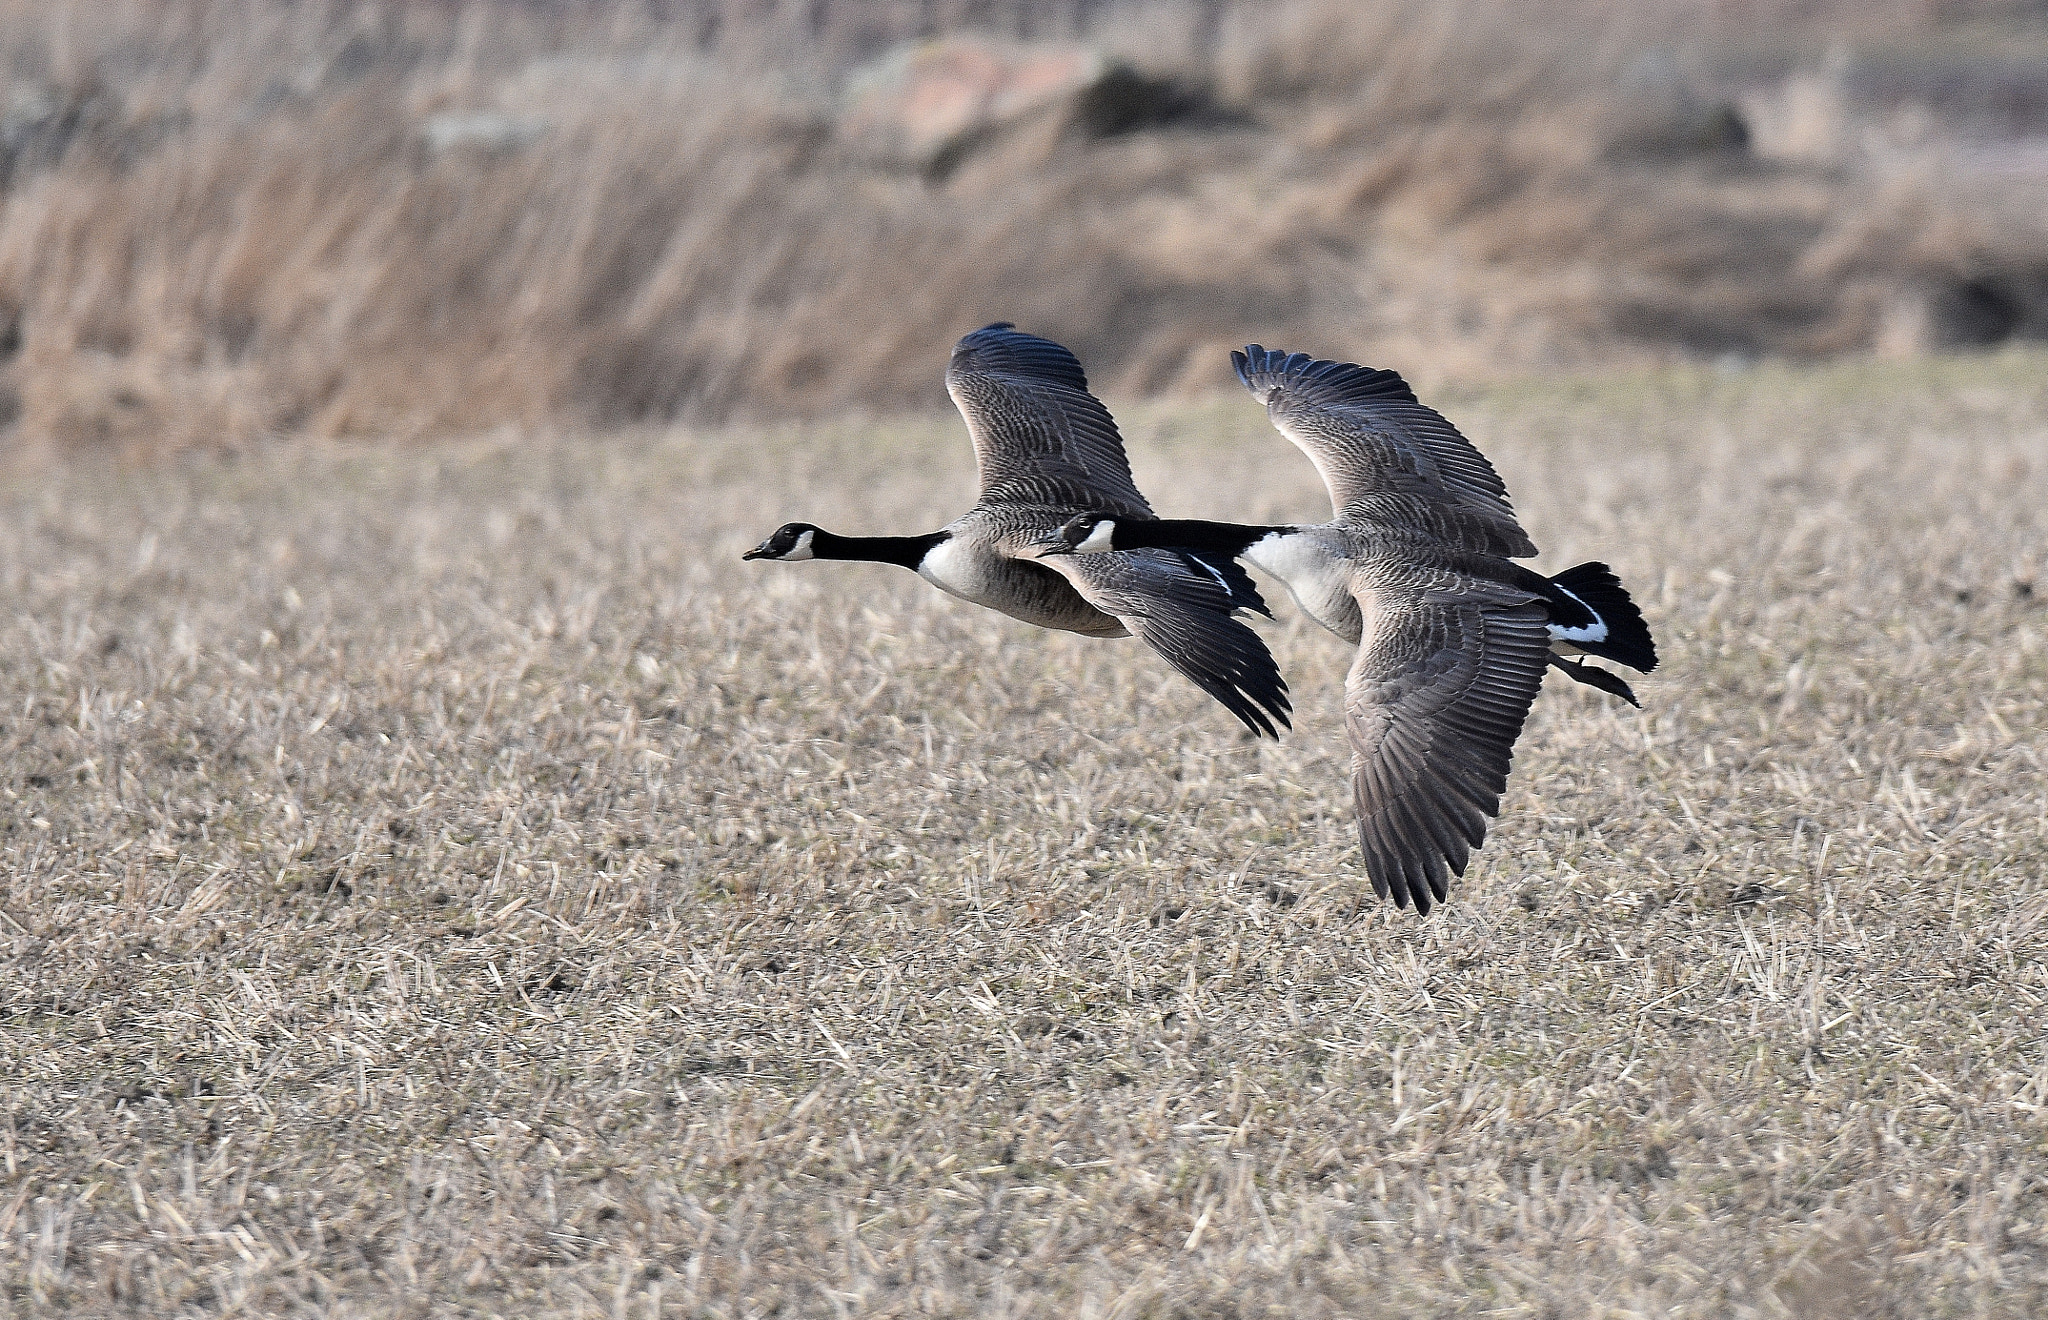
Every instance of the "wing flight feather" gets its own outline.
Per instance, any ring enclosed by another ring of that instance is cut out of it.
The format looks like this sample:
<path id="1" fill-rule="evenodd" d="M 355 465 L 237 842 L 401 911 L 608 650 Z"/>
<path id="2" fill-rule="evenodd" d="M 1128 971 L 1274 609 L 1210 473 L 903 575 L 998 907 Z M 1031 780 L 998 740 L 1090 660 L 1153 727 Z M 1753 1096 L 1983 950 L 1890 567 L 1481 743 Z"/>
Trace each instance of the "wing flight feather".
<path id="1" fill-rule="evenodd" d="M 1534 555 L 1535 547 L 1517 521 L 1503 483 L 1489 461 L 1443 416 L 1420 402 L 1398 373 L 1249 346 L 1231 356 L 1240 379 L 1265 406 L 1274 425 L 1311 458 L 1327 486 L 1338 521 L 1373 532 L 1415 535 L 1461 549 L 1513 557 Z"/>
<path id="2" fill-rule="evenodd" d="M 1483 841 L 1487 819 L 1497 815 L 1516 740 L 1543 679 L 1549 647 L 1545 612 L 1539 603 L 1402 594 L 1390 600 L 1383 595 L 1367 613 L 1372 621 L 1346 683 L 1347 724 L 1353 749 L 1353 785 L 1366 868 L 1378 894 L 1424 913 L 1447 895 L 1450 874 L 1463 875 L 1471 850 Z"/>
<path id="3" fill-rule="evenodd" d="M 1119 620 L 1177 670 L 1229 710 L 1254 733 L 1272 736 L 1291 724 L 1287 686 L 1264 643 L 1253 630 L 1231 615 L 1237 604 L 1230 587 L 1209 568 L 1183 552 L 1158 548 L 1123 552 L 1056 557 L 1043 561 L 1065 574 L 1087 601 Z"/>
<path id="4" fill-rule="evenodd" d="M 966 336 L 955 346 L 946 377 L 948 391 L 967 424 L 976 452 L 982 502 L 1071 505 L 1077 510 L 1099 510 L 1127 517 L 1152 517 L 1152 510 L 1136 487 L 1120 435 L 1108 410 L 1089 392 L 1085 375 L 1075 355 L 1057 343 L 1018 331 L 1008 322 L 998 322 Z"/>

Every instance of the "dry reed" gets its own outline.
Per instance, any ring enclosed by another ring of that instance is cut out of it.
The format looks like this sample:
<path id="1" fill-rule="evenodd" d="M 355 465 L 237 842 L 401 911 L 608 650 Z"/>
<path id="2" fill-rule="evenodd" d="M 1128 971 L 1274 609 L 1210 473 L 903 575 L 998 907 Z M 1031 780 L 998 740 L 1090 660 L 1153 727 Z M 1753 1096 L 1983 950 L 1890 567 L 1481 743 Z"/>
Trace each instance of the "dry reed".
<path id="1" fill-rule="evenodd" d="M 1889 351 L 2048 333 L 2048 213 L 2028 151 L 2047 120 L 2038 20 L 1946 6 L 1551 4 L 1537 24 L 1522 4 L 1272 3 L 805 4 L 271 3 L 261 0 L 1 5 L 0 419 L 15 448 L 57 445 L 152 453 L 294 433 L 385 437 L 571 423 L 882 411 L 943 405 L 924 358 L 930 344 L 1004 315 L 1072 343 L 1102 383 L 1128 394 L 1220 385 L 1220 349 L 1255 338 L 1407 363 L 1436 379 L 1675 355 Z M 1211 117 L 1097 138 L 1037 130 L 995 136 L 940 183 L 875 167 L 836 132 L 837 94 L 849 68 L 903 38 L 970 28 L 1101 44 L 1214 106 Z"/>

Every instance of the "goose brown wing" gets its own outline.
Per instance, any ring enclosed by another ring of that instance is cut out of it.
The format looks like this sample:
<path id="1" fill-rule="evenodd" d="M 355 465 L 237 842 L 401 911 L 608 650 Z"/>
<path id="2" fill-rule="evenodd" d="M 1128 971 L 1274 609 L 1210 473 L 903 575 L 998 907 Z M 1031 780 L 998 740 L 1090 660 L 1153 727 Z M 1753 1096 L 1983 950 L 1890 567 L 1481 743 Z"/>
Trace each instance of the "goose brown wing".
<path id="1" fill-rule="evenodd" d="M 1178 671 L 1223 705 L 1254 733 L 1272 736 L 1291 723 L 1286 684 L 1261 637 L 1233 616 L 1233 593 L 1214 568 L 1181 551 L 1146 549 L 1136 551 L 1054 557 L 1041 561 L 1065 575 L 1091 604 L 1117 618 Z"/>
<path id="2" fill-rule="evenodd" d="M 1231 355 L 1241 381 L 1267 408 L 1271 422 L 1310 457 L 1324 480 L 1338 520 L 1375 530 L 1406 529 L 1459 549 L 1517 557 L 1534 555 L 1537 550 L 1516 519 L 1503 482 L 1487 459 L 1440 414 L 1421 403 L 1396 372 L 1251 347 Z"/>
<path id="3" fill-rule="evenodd" d="M 1449 873 L 1463 875 L 1471 849 L 1483 842 L 1487 819 L 1497 815 L 1516 740 L 1543 679 L 1550 647 L 1542 605 L 1410 592 L 1393 598 L 1383 591 L 1368 607 L 1369 628 L 1346 682 L 1347 725 L 1353 752 L 1353 785 L 1365 866 L 1378 894 L 1425 913 L 1447 894 Z"/>
<path id="4" fill-rule="evenodd" d="M 976 451 L 982 503 L 1045 504 L 1107 512 L 1127 517 L 1152 517 L 1152 510 L 1135 486 L 1120 434 L 1106 408 L 1090 393 L 1079 360 L 1060 344 L 1020 332 L 1004 321 L 967 335 L 955 346 L 946 377 L 947 389 L 966 422 Z"/>

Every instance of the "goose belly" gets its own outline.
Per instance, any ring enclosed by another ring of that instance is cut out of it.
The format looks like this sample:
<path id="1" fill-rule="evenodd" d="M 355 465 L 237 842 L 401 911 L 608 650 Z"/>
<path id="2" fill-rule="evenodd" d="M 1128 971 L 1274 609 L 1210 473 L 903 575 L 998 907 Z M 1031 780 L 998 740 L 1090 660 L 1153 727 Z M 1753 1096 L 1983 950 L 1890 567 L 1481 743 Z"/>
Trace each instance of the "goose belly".
<path id="1" fill-rule="evenodd" d="M 920 576 L 946 593 L 1037 626 L 1098 637 L 1127 636 L 1123 623 L 1091 606 L 1061 575 L 1040 565 L 1010 558 L 968 538 L 952 536 L 929 551 L 915 569 Z"/>
<path id="2" fill-rule="evenodd" d="M 1350 586 L 1353 561 L 1343 545 L 1322 529 L 1304 529 L 1291 532 L 1273 533 L 1252 544 L 1239 558 L 1280 581 L 1300 608 L 1323 627 L 1355 645 L 1363 631 L 1360 608 Z"/>

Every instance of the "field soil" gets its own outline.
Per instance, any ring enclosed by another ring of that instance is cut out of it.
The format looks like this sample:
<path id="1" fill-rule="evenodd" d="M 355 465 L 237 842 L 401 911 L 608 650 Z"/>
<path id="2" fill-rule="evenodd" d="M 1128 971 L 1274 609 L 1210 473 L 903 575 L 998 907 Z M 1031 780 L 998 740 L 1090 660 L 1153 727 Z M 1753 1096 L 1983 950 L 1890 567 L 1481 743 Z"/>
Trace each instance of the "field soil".
<path id="1" fill-rule="evenodd" d="M 0 509 L 0 1314 L 688 1316 L 2029 1316 L 2048 1311 L 2048 358 L 2014 353 L 1900 364 L 1557 377 L 1437 395 L 1501 469 L 1549 570 L 1604 558 L 1641 601 L 1664 656 L 1635 710 L 1560 680 L 1538 698 L 1497 827 L 1444 908 L 1425 921 L 1377 903 L 1357 866 L 1339 696 L 1350 654 L 1270 588 L 1280 622 L 1263 627 L 1298 699 L 1293 734 L 1257 743 L 1140 645 L 1046 634 L 944 597 L 899 568 L 739 562 L 739 553 L 787 518 L 857 534 L 930 529 L 971 501 L 972 457 L 956 418 L 568 437 L 535 429 L 435 447 L 269 446 L 134 468 L 72 456 L 9 472 Z M 1241 395 L 1121 408 L 1141 484 L 1167 515 L 1318 518 L 1314 473 Z"/>

